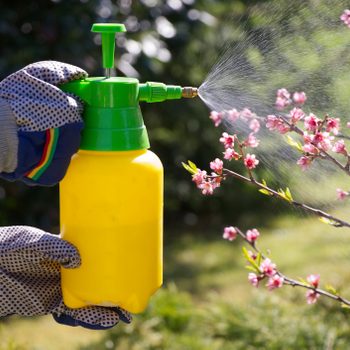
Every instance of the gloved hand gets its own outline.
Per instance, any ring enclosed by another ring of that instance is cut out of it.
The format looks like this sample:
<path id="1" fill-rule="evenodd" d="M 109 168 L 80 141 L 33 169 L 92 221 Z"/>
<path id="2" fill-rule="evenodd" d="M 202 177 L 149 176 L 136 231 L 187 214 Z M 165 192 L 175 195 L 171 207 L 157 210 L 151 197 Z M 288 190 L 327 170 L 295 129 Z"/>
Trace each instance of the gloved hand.
<path id="1" fill-rule="evenodd" d="M 78 67 L 54 61 L 44 61 L 32 64 L 9 76 L 0 83 L 0 176 L 8 180 L 21 180 L 29 184 L 52 185 L 60 181 L 64 176 L 72 156 L 78 149 L 80 142 L 80 133 L 83 126 L 82 117 L 83 105 L 79 98 L 61 91 L 57 86 L 71 80 L 85 78 L 88 74 Z M 51 313 L 57 322 L 74 326 L 80 325 L 87 328 L 102 329 L 112 327 L 120 320 L 129 323 L 131 318 L 128 312 L 120 308 L 90 307 L 78 309 L 70 309 L 65 306 L 62 300 L 60 284 L 60 266 L 71 268 L 78 267 L 80 263 L 79 253 L 72 245 L 58 237 L 34 228 L 22 226 L 0 228 L 0 317 L 13 314 L 29 316 L 34 315 L 42 315 Z"/>
<path id="2" fill-rule="evenodd" d="M 80 143 L 80 135 L 83 125 L 81 116 L 83 109 L 83 103 L 79 98 L 59 90 L 59 85 L 73 80 L 87 77 L 87 73 L 78 67 L 54 61 L 43 61 L 29 65 L 5 78 L 0 84 L 0 176 L 8 180 L 20 180 L 32 185 L 38 184 L 43 185 L 54 185 L 64 177 L 72 155 L 77 151 Z"/>
<path id="3" fill-rule="evenodd" d="M 63 304 L 60 285 L 60 266 L 67 268 L 77 268 L 80 264 L 79 254 L 75 247 L 66 241 L 61 239 L 57 236 L 50 234 L 38 229 L 26 226 L 0 227 L 0 317 L 15 314 L 26 316 L 52 314 L 57 322 L 73 326 L 81 326 L 92 329 L 106 329 L 114 326 L 121 320 L 129 324 L 132 319 L 128 312 L 120 308 L 110 308 L 94 306 L 77 309 L 70 309 Z"/>

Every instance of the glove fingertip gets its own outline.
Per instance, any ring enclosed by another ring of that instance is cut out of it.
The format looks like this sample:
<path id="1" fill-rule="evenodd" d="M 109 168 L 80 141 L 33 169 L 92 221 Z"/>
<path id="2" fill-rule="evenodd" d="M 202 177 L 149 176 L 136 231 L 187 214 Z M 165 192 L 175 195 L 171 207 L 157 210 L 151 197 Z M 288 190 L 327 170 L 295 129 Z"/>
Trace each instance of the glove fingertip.
<path id="1" fill-rule="evenodd" d="M 81 264 L 81 260 L 80 255 L 78 250 L 74 245 L 67 241 L 63 240 L 61 240 L 65 250 L 65 256 L 60 262 L 61 265 L 65 268 L 76 268 L 80 266 Z"/>
<path id="2" fill-rule="evenodd" d="M 130 324 L 132 320 L 132 315 L 127 311 L 123 309 L 118 307 L 115 307 L 110 309 L 112 310 L 118 314 L 120 320 L 124 322 L 125 323 Z"/>
<path id="3" fill-rule="evenodd" d="M 80 326 L 87 329 L 96 330 L 106 330 L 111 328 L 114 327 L 117 323 L 111 325 L 105 326 L 104 326 L 100 324 L 90 324 L 73 318 L 73 317 L 66 314 L 60 314 L 60 315 L 53 313 L 52 315 L 55 321 L 60 324 L 69 326 L 74 327 Z"/>

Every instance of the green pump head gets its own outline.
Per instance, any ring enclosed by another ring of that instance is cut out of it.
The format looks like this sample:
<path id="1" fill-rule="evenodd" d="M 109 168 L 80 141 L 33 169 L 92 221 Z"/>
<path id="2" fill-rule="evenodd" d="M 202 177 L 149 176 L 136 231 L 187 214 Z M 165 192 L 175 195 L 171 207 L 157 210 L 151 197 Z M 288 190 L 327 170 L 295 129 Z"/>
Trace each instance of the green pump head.
<path id="1" fill-rule="evenodd" d="M 85 103 L 84 114 L 84 127 L 80 149 L 102 151 L 121 151 L 145 149 L 149 148 L 149 141 L 139 105 L 139 101 L 152 102 L 160 102 L 171 99 L 192 98 L 198 95 L 197 88 L 166 85 L 162 83 L 150 82 L 140 84 L 136 78 L 111 77 L 111 73 L 114 68 L 115 34 L 126 31 L 124 24 L 101 23 L 92 25 L 92 32 L 101 33 L 102 37 L 102 45 L 103 65 L 106 77 L 92 77 L 67 83 L 61 86 L 62 90 L 78 95 Z"/>

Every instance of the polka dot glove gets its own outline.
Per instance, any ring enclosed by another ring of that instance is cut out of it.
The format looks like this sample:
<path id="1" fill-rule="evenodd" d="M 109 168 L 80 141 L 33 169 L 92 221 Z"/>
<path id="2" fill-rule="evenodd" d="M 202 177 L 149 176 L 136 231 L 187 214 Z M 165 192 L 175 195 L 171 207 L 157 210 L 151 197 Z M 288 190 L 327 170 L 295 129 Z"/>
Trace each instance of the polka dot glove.
<path id="1" fill-rule="evenodd" d="M 131 317 L 128 312 L 120 308 L 110 308 L 93 306 L 77 309 L 70 309 L 63 304 L 60 285 L 60 266 L 67 268 L 77 268 L 80 264 L 80 255 L 74 246 L 57 236 L 32 227 L 24 226 L 0 227 L 0 317 L 14 314 L 28 316 L 51 314 L 57 322 L 72 326 L 81 326 L 92 329 L 106 329 L 114 326 L 121 320 L 127 323 L 131 323 Z"/>
<path id="2" fill-rule="evenodd" d="M 83 79 L 87 77 L 87 72 L 75 66 L 54 61 L 44 61 L 31 64 L 5 78 L 0 84 L 0 176 L 8 180 L 20 180 L 29 184 L 52 185 L 61 180 L 64 176 L 72 155 L 77 151 L 80 143 L 80 135 L 83 125 L 82 115 L 83 111 L 83 103 L 78 97 L 60 90 L 59 85 L 77 79 Z"/>

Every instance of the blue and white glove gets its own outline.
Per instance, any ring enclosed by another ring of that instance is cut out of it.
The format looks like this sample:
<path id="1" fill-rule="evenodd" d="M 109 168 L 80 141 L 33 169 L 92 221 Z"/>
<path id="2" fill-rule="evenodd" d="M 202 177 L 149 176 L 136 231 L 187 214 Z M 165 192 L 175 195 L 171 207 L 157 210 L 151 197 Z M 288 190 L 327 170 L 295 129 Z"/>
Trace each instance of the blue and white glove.
<path id="1" fill-rule="evenodd" d="M 54 61 L 43 61 L 29 65 L 5 78 L 0 84 L 0 177 L 11 181 L 20 180 L 31 185 L 53 185 L 57 183 L 64 177 L 72 156 L 78 149 L 81 139 L 83 103 L 80 99 L 59 89 L 59 85 L 70 81 L 87 77 L 87 73 L 78 67 Z"/>
<path id="2" fill-rule="evenodd" d="M 24 226 L 0 227 L 0 317 L 14 314 L 28 316 L 52 314 L 55 320 L 59 323 L 74 326 L 80 326 L 92 329 L 106 329 L 115 326 L 120 320 L 127 323 L 131 323 L 131 315 L 126 311 L 117 307 L 111 308 L 96 306 L 91 306 L 78 309 L 71 309 L 65 306 L 62 300 L 60 281 L 60 267 L 75 268 L 80 265 L 80 255 L 74 246 L 57 236 L 32 227 Z"/>
<path id="3" fill-rule="evenodd" d="M 54 185 L 64 177 L 72 155 L 78 150 L 83 122 L 81 117 L 83 105 L 79 98 L 61 91 L 58 86 L 69 81 L 86 77 L 87 73 L 78 67 L 54 61 L 44 61 L 29 65 L 4 79 L 0 84 L 0 177 L 10 180 L 20 180 L 32 185 Z M 60 281 L 60 267 L 75 268 L 80 265 L 80 256 L 75 247 L 56 236 L 31 227 L 24 226 L 0 227 L 0 317 L 16 314 L 27 316 L 52 314 L 57 322 L 73 326 L 81 326 L 93 329 L 104 329 L 112 327 L 121 320 L 127 323 L 131 321 L 130 313 L 120 308 L 110 308 L 93 306 L 77 309 L 70 309 L 65 306 L 62 300 Z"/>

